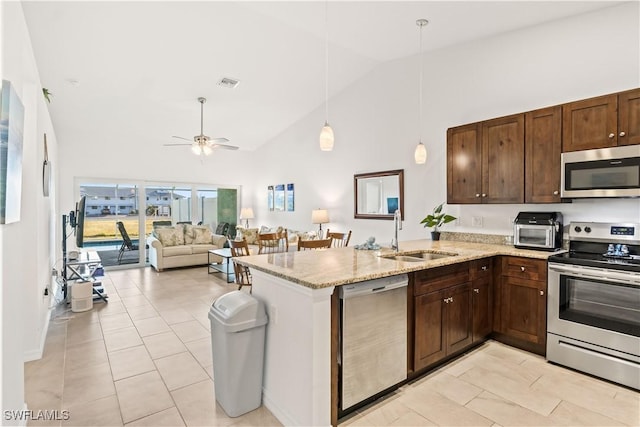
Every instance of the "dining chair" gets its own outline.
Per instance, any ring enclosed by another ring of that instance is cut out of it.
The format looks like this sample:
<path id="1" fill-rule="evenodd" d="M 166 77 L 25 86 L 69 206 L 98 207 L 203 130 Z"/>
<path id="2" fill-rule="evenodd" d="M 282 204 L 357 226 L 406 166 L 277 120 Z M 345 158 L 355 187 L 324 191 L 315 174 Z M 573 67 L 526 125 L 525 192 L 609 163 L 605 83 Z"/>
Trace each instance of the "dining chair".
<path id="1" fill-rule="evenodd" d="M 259 247 L 258 254 L 288 252 L 289 247 L 288 244 L 288 233 L 286 229 L 281 232 L 276 232 L 262 233 L 258 234 L 258 245 Z"/>
<path id="2" fill-rule="evenodd" d="M 250 255 L 250 253 L 247 241 L 244 238 L 240 241 L 228 239 L 228 240 L 233 262 L 235 280 L 238 285 L 238 291 L 244 286 L 252 286 L 252 277 L 249 268 L 236 262 L 235 258 Z"/>
<path id="3" fill-rule="evenodd" d="M 347 247 L 350 240 L 351 235 L 352 231 L 350 230 L 346 233 L 332 232 L 327 228 L 327 237 L 333 238 L 332 245 L 334 247 Z"/>
<path id="4" fill-rule="evenodd" d="M 298 251 L 309 250 L 322 249 L 326 249 L 331 248 L 332 242 L 332 238 L 329 237 L 325 239 L 307 240 L 298 240 Z"/>

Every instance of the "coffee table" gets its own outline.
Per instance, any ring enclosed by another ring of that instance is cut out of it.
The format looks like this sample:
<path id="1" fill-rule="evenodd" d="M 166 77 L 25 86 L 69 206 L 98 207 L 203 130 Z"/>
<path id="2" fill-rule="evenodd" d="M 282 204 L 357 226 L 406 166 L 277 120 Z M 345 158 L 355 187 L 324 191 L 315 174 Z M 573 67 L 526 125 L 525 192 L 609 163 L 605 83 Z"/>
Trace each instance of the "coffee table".
<path id="1" fill-rule="evenodd" d="M 232 257 L 230 248 L 222 248 L 220 249 L 213 249 L 208 251 L 208 274 L 220 272 L 226 275 L 227 283 L 231 283 L 235 281 L 235 276 L 233 266 L 231 259 Z M 211 261 L 211 255 L 216 255 L 224 259 L 220 263 L 216 263 Z"/>

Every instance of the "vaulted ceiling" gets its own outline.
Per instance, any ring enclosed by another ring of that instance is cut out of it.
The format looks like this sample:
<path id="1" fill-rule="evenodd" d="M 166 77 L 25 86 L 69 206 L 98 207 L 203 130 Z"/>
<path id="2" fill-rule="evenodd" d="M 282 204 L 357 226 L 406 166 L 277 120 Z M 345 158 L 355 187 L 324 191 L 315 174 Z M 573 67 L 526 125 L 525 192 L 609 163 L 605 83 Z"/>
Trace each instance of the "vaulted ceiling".
<path id="1" fill-rule="evenodd" d="M 606 1 L 351 1 L 316 2 L 312 1 L 195 1 L 104 1 L 24 1 L 23 6 L 43 86 L 53 93 L 50 110 L 58 141 L 91 141 L 98 132 L 103 140 L 140 144 L 157 150 L 174 135 L 192 138 L 200 129 L 200 106 L 195 98 L 203 96 L 208 100 L 204 107 L 204 133 L 212 137 L 225 137 L 243 150 L 252 150 L 267 142 L 307 114 L 324 105 L 325 87 L 325 34 L 329 39 L 329 92 L 335 95 L 381 63 L 417 54 L 419 47 L 419 33 L 415 19 L 426 18 L 431 22 L 424 30 L 424 51 L 433 50 L 623 3 Z M 241 81 L 235 89 L 222 88 L 217 83 L 224 76 Z"/>

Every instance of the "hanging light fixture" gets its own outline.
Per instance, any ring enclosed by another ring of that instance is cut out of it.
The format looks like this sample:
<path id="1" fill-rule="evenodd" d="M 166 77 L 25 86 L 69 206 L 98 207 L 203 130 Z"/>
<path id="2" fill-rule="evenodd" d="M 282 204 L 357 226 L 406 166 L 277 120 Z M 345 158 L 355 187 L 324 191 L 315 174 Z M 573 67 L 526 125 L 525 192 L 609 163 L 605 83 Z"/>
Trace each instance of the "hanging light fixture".
<path id="1" fill-rule="evenodd" d="M 319 139 L 320 147 L 321 151 L 332 151 L 334 144 L 334 134 L 332 129 L 328 122 L 328 88 L 329 52 L 328 25 L 328 0 L 325 3 L 325 123 L 321 131 Z"/>
<path id="2" fill-rule="evenodd" d="M 423 105 L 422 96 L 423 98 L 423 67 L 422 34 L 423 27 L 427 25 L 429 21 L 425 19 L 417 19 L 416 24 L 420 30 L 420 53 L 419 60 L 420 64 L 419 83 L 419 142 L 415 149 L 414 155 L 415 163 L 418 164 L 422 164 L 426 163 L 427 155 L 427 151 L 425 146 L 422 141 L 422 127 Z"/>

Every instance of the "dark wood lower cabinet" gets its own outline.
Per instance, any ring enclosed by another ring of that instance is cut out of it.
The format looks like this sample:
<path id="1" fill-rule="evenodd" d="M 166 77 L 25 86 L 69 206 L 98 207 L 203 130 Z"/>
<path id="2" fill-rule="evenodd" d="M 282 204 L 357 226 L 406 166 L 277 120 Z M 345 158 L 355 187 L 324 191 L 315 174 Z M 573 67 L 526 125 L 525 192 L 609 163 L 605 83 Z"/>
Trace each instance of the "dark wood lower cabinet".
<path id="1" fill-rule="evenodd" d="M 449 355 L 462 350 L 472 344 L 472 332 L 471 283 L 467 282 L 463 284 L 418 296 L 415 300 L 415 336 L 414 367 L 416 371 L 435 363 Z"/>
<path id="2" fill-rule="evenodd" d="M 510 277 L 502 277 L 502 332 L 518 339 L 530 342 L 537 345 L 544 346 L 546 342 L 546 282 Z"/>
<path id="3" fill-rule="evenodd" d="M 472 337 L 474 343 L 480 342 L 492 333 L 493 329 L 493 316 L 492 309 L 493 303 L 492 280 L 490 276 L 472 280 L 472 309 L 473 313 L 472 326 Z"/>

